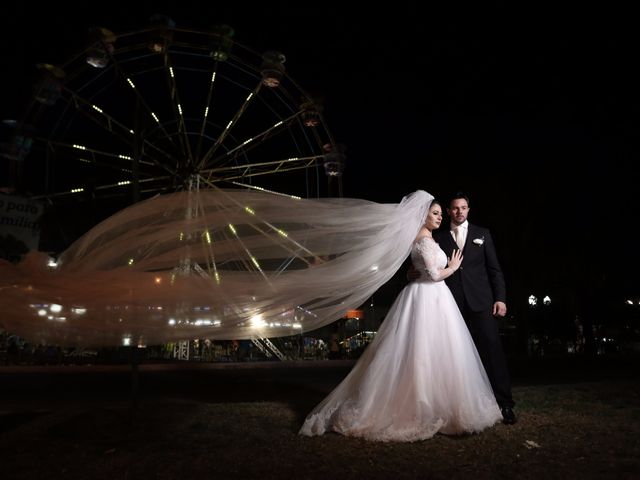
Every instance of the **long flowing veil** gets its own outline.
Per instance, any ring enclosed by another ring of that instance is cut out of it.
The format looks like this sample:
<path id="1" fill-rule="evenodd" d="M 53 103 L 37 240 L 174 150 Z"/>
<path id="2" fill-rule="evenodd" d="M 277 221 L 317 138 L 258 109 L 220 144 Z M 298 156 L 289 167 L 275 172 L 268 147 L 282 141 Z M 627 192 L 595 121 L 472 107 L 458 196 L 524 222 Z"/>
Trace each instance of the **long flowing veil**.
<path id="1" fill-rule="evenodd" d="M 233 339 L 286 336 L 317 329 L 343 316 L 347 310 L 358 307 L 396 272 L 408 254 L 433 197 L 422 190 L 408 195 L 398 204 L 381 204 L 359 199 L 302 199 L 265 192 L 215 189 L 176 193 L 156 197 L 126 208 L 94 227 L 60 255 L 57 269 L 48 268 L 45 254 L 33 251 L 19 264 L 0 263 L 0 322 L 8 330 L 37 342 L 41 341 L 66 345 L 121 345 L 126 337 L 133 343 L 155 344 L 190 338 Z"/>

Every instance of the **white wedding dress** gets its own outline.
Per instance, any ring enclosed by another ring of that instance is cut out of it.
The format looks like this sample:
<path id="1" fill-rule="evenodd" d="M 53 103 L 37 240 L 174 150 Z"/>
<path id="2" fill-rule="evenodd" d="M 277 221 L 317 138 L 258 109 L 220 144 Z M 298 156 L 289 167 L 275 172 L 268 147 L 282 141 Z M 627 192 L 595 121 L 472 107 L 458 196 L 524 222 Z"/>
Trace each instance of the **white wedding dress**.
<path id="1" fill-rule="evenodd" d="M 422 272 L 421 278 L 407 285 L 396 299 L 375 338 L 348 375 L 307 417 L 299 433 L 306 436 L 321 435 L 328 431 L 379 441 L 416 441 L 430 438 L 437 433 L 456 434 L 481 431 L 501 420 L 501 414 L 475 346 L 453 297 L 444 281 L 432 281 L 446 265 L 448 258 L 433 239 L 424 237 L 413 244 L 411 255 L 414 266 Z"/>

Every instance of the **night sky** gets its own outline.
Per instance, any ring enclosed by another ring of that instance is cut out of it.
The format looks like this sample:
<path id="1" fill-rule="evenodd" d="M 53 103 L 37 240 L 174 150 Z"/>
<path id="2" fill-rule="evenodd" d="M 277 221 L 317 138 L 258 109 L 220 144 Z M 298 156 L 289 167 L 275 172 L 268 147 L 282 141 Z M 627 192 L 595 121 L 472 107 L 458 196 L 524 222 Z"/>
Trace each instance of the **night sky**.
<path id="1" fill-rule="evenodd" d="M 53 4 L 36 8 L 26 3 L 3 8 L 2 50 L 4 83 L 1 118 L 16 118 L 31 95 L 29 79 L 35 62 L 59 63 L 84 46 L 88 26 L 101 25 L 117 33 L 142 27 L 153 13 L 167 14 L 180 26 L 204 29 L 223 22 L 235 28 L 235 40 L 258 50 L 278 49 L 286 54 L 288 72 L 305 90 L 324 99 L 324 116 L 336 140 L 346 146 L 347 163 L 343 178 L 344 196 L 396 203 L 406 194 L 420 187 L 441 199 L 460 189 L 471 197 L 470 221 L 492 229 L 511 292 L 510 304 L 522 302 L 527 291 L 564 297 L 589 296 L 600 291 L 615 303 L 629 296 L 640 296 L 635 277 L 640 263 L 638 251 L 621 229 L 634 232 L 639 213 L 636 184 L 638 176 L 638 38 L 631 13 L 609 7 L 591 10 L 545 6 L 466 10 L 464 6 L 441 10 L 414 2 L 393 2 L 393 10 L 343 9 L 344 2 L 265 2 L 261 4 L 201 2 L 200 6 L 178 7 L 176 2 L 147 2 L 104 2 L 71 9 L 56 9 Z"/>

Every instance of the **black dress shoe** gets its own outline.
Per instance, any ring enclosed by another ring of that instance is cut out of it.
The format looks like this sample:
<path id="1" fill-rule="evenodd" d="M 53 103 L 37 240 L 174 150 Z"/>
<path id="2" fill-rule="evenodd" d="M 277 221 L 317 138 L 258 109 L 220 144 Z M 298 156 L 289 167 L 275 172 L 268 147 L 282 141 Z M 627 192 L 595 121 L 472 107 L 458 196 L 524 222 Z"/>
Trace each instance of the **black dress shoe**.
<path id="1" fill-rule="evenodd" d="M 511 407 L 507 406 L 502 406 L 504 407 L 500 407 L 503 419 L 502 423 L 504 424 L 511 425 L 516 423 L 517 422 L 517 418 Z"/>

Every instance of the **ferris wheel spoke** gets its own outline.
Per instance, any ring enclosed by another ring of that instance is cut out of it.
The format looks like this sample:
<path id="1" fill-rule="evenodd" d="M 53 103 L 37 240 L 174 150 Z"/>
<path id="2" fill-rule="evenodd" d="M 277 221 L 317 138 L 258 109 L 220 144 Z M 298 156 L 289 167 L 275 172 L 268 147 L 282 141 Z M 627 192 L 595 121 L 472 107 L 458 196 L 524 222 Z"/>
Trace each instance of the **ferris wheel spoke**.
<path id="1" fill-rule="evenodd" d="M 297 170 L 307 169 L 317 164 L 317 160 L 323 157 L 319 156 L 300 157 L 266 162 L 262 162 L 233 166 L 213 168 L 200 171 L 200 175 L 207 180 L 213 182 L 234 180 L 238 179 Z"/>
<path id="2" fill-rule="evenodd" d="M 97 155 L 126 161 L 130 163 L 133 161 L 132 157 L 128 155 L 110 152 L 94 148 L 79 144 L 71 144 L 52 140 L 40 137 L 34 137 L 34 140 L 44 143 L 50 147 L 59 147 L 68 149 L 71 151 L 81 151 L 90 154 L 94 157 Z M 140 160 L 140 163 L 152 166 L 156 166 L 155 163 L 143 160 Z M 104 166 L 110 166 L 114 169 L 119 167 L 103 163 Z M 82 157 L 76 157 L 78 160 L 83 161 Z"/>
<path id="3" fill-rule="evenodd" d="M 109 114 L 102 108 L 92 103 L 75 92 L 68 89 L 66 90 L 71 99 L 71 103 L 77 110 L 120 140 L 125 144 L 133 151 L 136 151 L 132 144 L 136 141 L 134 137 L 136 132 L 119 121 Z M 161 154 L 169 160 L 176 160 L 169 153 L 145 139 L 142 139 L 143 144 L 147 147 Z M 159 161 L 153 157 L 148 156 L 155 166 L 163 169 L 171 174 L 175 174 L 175 170 L 170 169 L 166 164 Z M 140 159 L 141 163 L 151 164 Z M 119 131 L 113 128 L 118 126 Z M 119 154 L 118 158 L 123 158 Z M 86 108 L 80 108 L 81 105 Z"/>
<path id="4" fill-rule="evenodd" d="M 164 183 L 172 177 L 166 176 L 157 176 L 137 180 L 143 190 L 148 192 L 152 191 L 156 191 L 166 189 L 166 184 Z M 94 187 L 94 190 L 99 191 L 125 187 L 132 184 L 132 180 L 125 180 L 114 183 L 101 185 Z M 164 184 L 164 188 L 156 187 L 153 186 L 153 182 L 154 183 Z"/>
<path id="5" fill-rule="evenodd" d="M 131 183 L 131 177 L 133 170 L 133 159 L 125 155 L 100 150 L 77 144 L 68 144 L 35 137 L 35 140 L 46 145 L 47 149 L 54 149 L 59 153 L 58 157 L 71 159 L 80 163 L 89 164 L 113 171 L 125 173 L 124 178 L 116 183 L 119 185 L 123 185 Z M 144 177 L 135 181 L 139 183 L 144 183 L 150 177 L 156 177 L 156 175 L 141 169 L 139 174 Z M 101 156 L 110 159 L 123 160 L 128 163 L 118 163 L 108 162 L 100 160 Z M 140 166 L 157 167 L 156 162 L 152 162 L 140 160 Z M 79 189 L 84 191 L 83 185 L 76 185 L 65 193 L 74 193 Z M 174 177 L 175 173 L 169 172 L 171 175 L 166 175 L 160 178 L 167 179 Z M 60 192 L 55 196 L 59 196 L 65 192 Z"/>
<path id="6" fill-rule="evenodd" d="M 177 163 L 177 159 L 169 153 L 164 150 L 148 140 L 144 139 L 143 142 L 145 146 L 154 151 L 160 154 L 165 158 L 175 164 Z M 176 170 L 165 163 L 161 162 L 155 157 L 149 155 L 146 150 L 143 150 L 142 155 L 146 157 L 151 158 L 152 164 L 164 170 L 168 173 L 174 175 L 176 174 Z"/>
<path id="7" fill-rule="evenodd" d="M 213 106 L 212 99 L 213 101 L 213 89 L 215 84 L 218 65 L 218 61 L 216 61 L 211 76 L 209 83 L 207 98 L 203 114 L 202 122 L 200 132 L 199 132 L 196 150 L 196 158 L 200 158 L 200 153 L 202 149 L 202 143 L 205 136 L 205 131 L 210 110 Z"/>
<path id="8" fill-rule="evenodd" d="M 233 127 L 237 122 L 250 104 L 253 98 L 257 95 L 263 83 L 258 83 L 252 92 L 248 95 L 243 103 L 230 121 L 226 125 L 224 129 L 217 139 L 213 146 L 211 147 L 203 157 L 198 166 L 198 169 L 202 168 L 206 164 L 216 151 L 222 144 L 230 132 Z"/>
<path id="9" fill-rule="evenodd" d="M 211 165 L 218 165 L 226 163 L 230 160 L 235 159 L 240 152 L 244 153 L 258 146 L 263 141 L 275 134 L 281 129 L 287 128 L 290 124 L 301 113 L 299 112 L 286 119 L 280 120 L 264 131 L 254 136 L 247 138 L 234 147 L 227 151 L 222 155 L 211 161 Z M 202 167 L 206 169 L 206 165 Z"/>
<path id="10" fill-rule="evenodd" d="M 294 258 L 298 258 L 308 265 L 311 264 L 306 257 L 310 256 L 315 257 L 316 255 L 304 246 L 291 237 L 286 231 L 274 225 L 270 222 L 266 220 L 257 212 L 248 206 L 240 203 L 229 195 L 225 196 L 234 203 L 248 215 L 252 221 L 246 222 L 249 226 L 263 235 L 278 245 L 282 247 Z M 300 255 L 299 252 L 306 252 L 306 256 Z M 261 227 L 258 223 L 264 224 L 266 229 Z M 294 199 L 299 197 L 290 197 Z"/>
<path id="11" fill-rule="evenodd" d="M 113 52 L 110 56 L 113 63 L 115 71 L 122 81 L 126 82 L 133 91 L 136 98 L 147 113 L 160 127 L 164 134 L 166 139 L 174 143 L 169 133 L 164 129 L 158 116 L 151 108 L 137 87 L 131 76 L 128 76 Z"/>
<path id="12" fill-rule="evenodd" d="M 168 176 L 158 176 L 137 180 L 141 187 L 141 191 L 147 193 L 162 191 L 166 190 L 166 182 L 173 177 Z M 119 191 L 108 196 L 123 196 L 122 190 L 129 187 L 133 182 L 128 177 L 118 182 L 98 185 L 91 187 L 92 192 Z M 86 192 L 86 187 L 79 186 L 68 190 L 38 195 L 31 197 L 36 200 L 78 196 Z M 158 183 L 158 186 L 153 186 L 154 183 Z"/>
<path id="13" fill-rule="evenodd" d="M 165 69 L 169 75 L 167 77 L 169 85 L 171 102 L 170 102 L 177 120 L 178 131 L 183 153 L 189 165 L 194 163 L 189 139 L 187 134 L 182 106 L 179 96 L 174 69 L 167 51 L 165 51 L 163 56 Z"/>
<path id="14" fill-rule="evenodd" d="M 65 91 L 69 96 L 69 103 L 75 107 L 75 109 L 97 124 L 120 138 L 124 143 L 130 143 L 135 131 L 120 122 L 112 116 L 105 112 L 104 109 L 94 104 L 76 92 L 65 87 Z M 113 128 L 118 126 L 118 129 Z"/>

